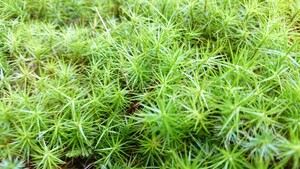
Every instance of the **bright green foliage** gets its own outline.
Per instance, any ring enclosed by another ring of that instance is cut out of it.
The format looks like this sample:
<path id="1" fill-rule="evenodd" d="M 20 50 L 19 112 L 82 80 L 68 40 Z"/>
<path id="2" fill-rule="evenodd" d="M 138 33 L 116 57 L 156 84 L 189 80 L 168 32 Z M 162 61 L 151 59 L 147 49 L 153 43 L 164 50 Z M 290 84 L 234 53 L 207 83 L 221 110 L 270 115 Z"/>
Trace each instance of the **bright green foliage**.
<path id="1" fill-rule="evenodd" d="M 226 168 L 230 169 L 251 168 L 291 168 L 296 169 L 300 167 L 300 14 L 300 0 L 105 0 L 0 0 L 0 160 L 0 168 L 17 168 L 30 167 L 46 169 L 79 167 L 77 168 L 184 168 L 188 169 L 207 168 Z"/>

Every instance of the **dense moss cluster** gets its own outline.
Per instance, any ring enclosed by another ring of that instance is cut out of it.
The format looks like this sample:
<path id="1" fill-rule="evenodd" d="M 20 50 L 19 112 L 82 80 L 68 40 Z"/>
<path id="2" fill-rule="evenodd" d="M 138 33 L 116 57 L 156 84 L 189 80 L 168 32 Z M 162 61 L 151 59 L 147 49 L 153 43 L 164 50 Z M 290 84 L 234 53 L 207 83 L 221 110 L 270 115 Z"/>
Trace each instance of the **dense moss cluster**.
<path id="1" fill-rule="evenodd" d="M 0 5 L 0 155 L 2 168 L 72 168 L 144 168 L 229 168 L 233 169 L 248 168 L 298 168 L 300 155 L 300 42 L 300 5 L 298 0 L 109 0 L 1 0 Z"/>

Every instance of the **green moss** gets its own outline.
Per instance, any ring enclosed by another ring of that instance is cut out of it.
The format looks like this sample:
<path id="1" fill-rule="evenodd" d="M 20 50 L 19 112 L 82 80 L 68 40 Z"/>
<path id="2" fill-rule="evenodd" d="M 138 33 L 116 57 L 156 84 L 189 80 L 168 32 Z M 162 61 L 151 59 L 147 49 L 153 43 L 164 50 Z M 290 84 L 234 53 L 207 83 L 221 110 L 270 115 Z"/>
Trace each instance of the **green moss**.
<path id="1" fill-rule="evenodd" d="M 238 0 L 150 0 L 111 1 L 57 0 L 1 0 L 0 6 L 0 159 L 4 159 L 0 166 L 15 168 L 23 168 L 23 162 L 27 167 L 42 168 L 82 168 L 86 167 L 105 168 L 261 168 L 298 168 L 300 155 L 299 141 L 300 137 L 299 122 L 300 93 L 299 82 L 300 49 L 299 36 L 299 2 L 295 0 L 242 1 Z"/>

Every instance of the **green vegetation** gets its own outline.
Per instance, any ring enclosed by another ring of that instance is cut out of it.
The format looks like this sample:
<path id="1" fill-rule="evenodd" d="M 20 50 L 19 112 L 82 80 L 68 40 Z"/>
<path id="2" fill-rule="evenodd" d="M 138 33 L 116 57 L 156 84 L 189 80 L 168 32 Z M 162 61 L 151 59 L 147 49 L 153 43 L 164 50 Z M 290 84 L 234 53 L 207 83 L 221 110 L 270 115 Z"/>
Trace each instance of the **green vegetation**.
<path id="1" fill-rule="evenodd" d="M 235 169 L 300 168 L 300 0 L 123 0 L 0 0 L 0 168 L 40 168 L 44 169 L 67 168 L 182 168 L 188 169 L 207 168 L 222 168 Z"/>

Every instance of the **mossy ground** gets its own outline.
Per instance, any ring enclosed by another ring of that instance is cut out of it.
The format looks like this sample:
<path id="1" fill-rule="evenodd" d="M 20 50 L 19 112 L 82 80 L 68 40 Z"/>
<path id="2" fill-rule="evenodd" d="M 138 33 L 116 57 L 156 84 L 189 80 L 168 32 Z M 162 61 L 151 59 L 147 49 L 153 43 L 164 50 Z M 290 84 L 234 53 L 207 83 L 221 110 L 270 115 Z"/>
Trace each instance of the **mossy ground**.
<path id="1" fill-rule="evenodd" d="M 0 5 L 0 155 L 2 168 L 41 168 L 45 169 L 78 167 L 85 168 L 224 168 L 236 169 L 245 168 L 299 168 L 300 146 L 300 0 L 107 0 L 1 0 Z"/>

